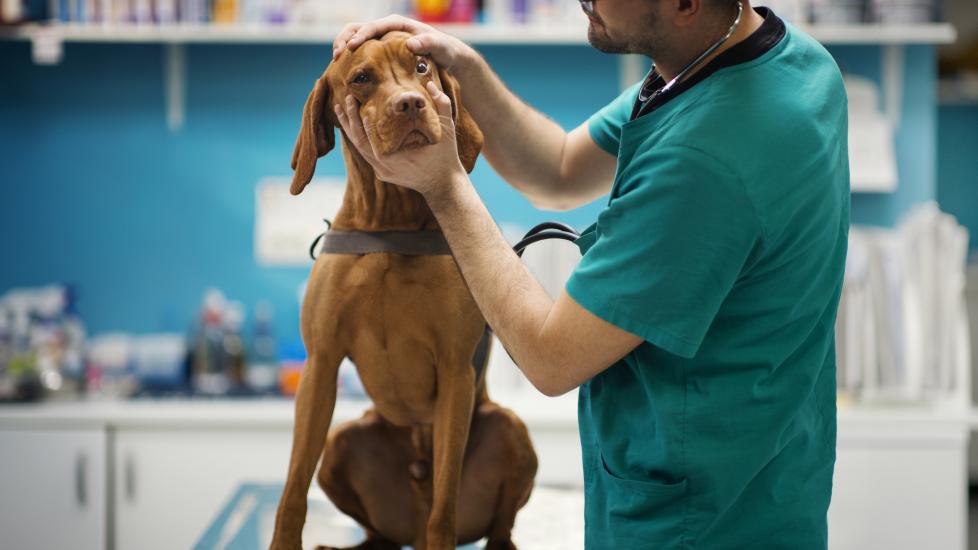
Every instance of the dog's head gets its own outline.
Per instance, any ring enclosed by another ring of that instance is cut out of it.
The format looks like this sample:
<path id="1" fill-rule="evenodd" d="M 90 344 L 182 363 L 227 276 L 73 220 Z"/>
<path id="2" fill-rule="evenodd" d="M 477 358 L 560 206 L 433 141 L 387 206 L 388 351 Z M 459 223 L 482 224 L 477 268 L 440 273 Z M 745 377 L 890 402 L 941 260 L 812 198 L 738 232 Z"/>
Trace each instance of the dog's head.
<path id="1" fill-rule="evenodd" d="M 347 50 L 329 66 L 314 86 L 305 103 L 301 126 L 292 157 L 292 167 L 295 171 L 291 186 L 291 194 L 299 194 L 312 178 L 318 158 L 323 156 L 335 147 L 334 127 L 338 127 L 333 105 L 342 105 L 347 95 L 352 95 L 358 103 L 361 116 L 368 119 L 372 136 L 379 153 L 386 154 L 404 149 L 426 146 L 440 141 L 444 134 L 432 99 L 426 89 L 426 84 L 432 80 L 452 101 L 459 156 L 466 170 L 472 170 L 483 143 L 482 133 L 462 105 L 458 82 L 445 70 L 438 67 L 430 58 L 415 54 L 408 49 L 406 42 L 410 35 L 402 32 L 390 32 L 380 39 L 367 41 L 353 51 Z M 349 151 L 356 155 L 354 148 L 347 142 Z"/>

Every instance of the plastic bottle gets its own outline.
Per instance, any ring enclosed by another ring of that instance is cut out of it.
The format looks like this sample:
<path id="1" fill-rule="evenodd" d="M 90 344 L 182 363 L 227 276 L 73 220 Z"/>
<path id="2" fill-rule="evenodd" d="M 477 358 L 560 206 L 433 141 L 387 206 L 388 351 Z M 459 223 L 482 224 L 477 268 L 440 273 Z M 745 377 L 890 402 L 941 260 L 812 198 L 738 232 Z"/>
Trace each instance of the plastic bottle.
<path id="1" fill-rule="evenodd" d="M 246 382 L 245 377 L 246 369 L 244 348 L 241 336 L 241 328 L 245 319 L 244 306 L 239 302 L 232 302 L 227 305 L 224 317 L 222 347 L 222 363 L 221 370 L 229 382 L 229 390 L 235 393 L 242 393 L 246 388 Z"/>
<path id="2" fill-rule="evenodd" d="M 249 386 L 254 390 L 260 393 L 273 392 L 277 387 L 276 345 L 273 328 L 273 311 L 270 303 L 262 301 L 256 306 L 252 342 L 252 347 L 246 377 Z"/>
<path id="3" fill-rule="evenodd" d="M 477 9 L 475 0 L 452 0 L 446 19 L 450 22 L 457 23 L 471 23 L 474 21 Z"/>
<path id="4" fill-rule="evenodd" d="M 193 356 L 191 370 L 191 384 L 194 392 L 208 395 L 225 394 L 229 388 L 228 378 L 223 371 L 223 325 L 222 320 L 225 303 L 224 295 L 216 289 L 211 289 L 206 292 L 200 318 L 198 329 L 194 339 Z"/>
<path id="5" fill-rule="evenodd" d="M 418 18 L 423 21 L 432 22 L 445 22 L 448 18 L 449 12 L 451 5 L 451 0 L 415 0 L 415 8 Z"/>

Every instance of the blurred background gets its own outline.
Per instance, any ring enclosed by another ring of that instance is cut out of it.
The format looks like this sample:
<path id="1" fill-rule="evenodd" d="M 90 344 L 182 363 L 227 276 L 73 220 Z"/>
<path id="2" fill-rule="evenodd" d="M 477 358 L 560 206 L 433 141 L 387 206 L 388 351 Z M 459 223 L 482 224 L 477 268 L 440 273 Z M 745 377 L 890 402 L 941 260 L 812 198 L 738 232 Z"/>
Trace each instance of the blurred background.
<path id="1" fill-rule="evenodd" d="M 475 46 L 515 93 L 569 130 L 645 75 L 647 58 L 603 55 L 589 47 L 578 2 L 559 0 L 0 0 L 0 403 L 0 548 L 265 548 L 289 455 L 293 396 L 306 359 L 298 329 L 299 307 L 310 266 L 309 245 L 335 213 L 346 183 L 342 156 L 335 152 L 320 161 L 314 182 L 300 197 L 289 196 L 290 159 L 305 97 L 329 61 L 331 40 L 345 23 L 399 12 L 437 24 Z M 825 44 L 845 74 L 849 96 L 853 227 L 838 326 L 839 454 L 830 523 L 831 548 L 978 548 L 978 518 L 969 522 L 969 485 L 978 482 L 978 452 L 969 450 L 972 429 L 977 428 L 975 358 L 970 343 L 978 334 L 978 216 L 978 5 L 969 0 L 773 0 L 759 2 Z M 576 428 L 576 393 L 550 400 L 535 393 L 496 343 L 488 376 L 491 396 L 519 413 L 529 425 L 541 462 L 537 491 L 517 523 L 515 542 L 522 548 L 581 548 L 580 454 Z M 513 242 L 539 221 L 559 220 L 581 229 L 593 223 L 606 198 L 565 214 L 536 210 L 480 161 L 471 179 L 505 234 Z M 353 523 L 340 516 L 314 486 L 305 543 L 353 544 L 362 536 Z M 552 294 L 558 292 L 579 258 L 574 245 L 541 243 L 528 251 L 524 260 Z M 336 422 L 354 418 L 370 404 L 349 361 L 342 366 Z"/>

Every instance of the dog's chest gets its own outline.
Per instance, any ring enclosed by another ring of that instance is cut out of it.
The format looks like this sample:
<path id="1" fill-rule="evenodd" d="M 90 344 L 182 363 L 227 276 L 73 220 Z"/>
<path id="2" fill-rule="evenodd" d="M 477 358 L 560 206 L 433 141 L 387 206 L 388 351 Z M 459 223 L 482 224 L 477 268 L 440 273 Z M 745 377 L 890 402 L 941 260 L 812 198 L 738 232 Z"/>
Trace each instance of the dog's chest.
<path id="1" fill-rule="evenodd" d="M 433 419 L 439 376 L 457 376 L 471 370 L 472 353 L 484 327 L 484 322 L 451 257 L 443 256 L 426 257 L 374 254 L 360 257 L 340 280 L 347 313 L 342 320 L 349 345 L 348 355 L 356 365 L 366 390 L 380 413 L 395 424 L 431 423 Z"/>

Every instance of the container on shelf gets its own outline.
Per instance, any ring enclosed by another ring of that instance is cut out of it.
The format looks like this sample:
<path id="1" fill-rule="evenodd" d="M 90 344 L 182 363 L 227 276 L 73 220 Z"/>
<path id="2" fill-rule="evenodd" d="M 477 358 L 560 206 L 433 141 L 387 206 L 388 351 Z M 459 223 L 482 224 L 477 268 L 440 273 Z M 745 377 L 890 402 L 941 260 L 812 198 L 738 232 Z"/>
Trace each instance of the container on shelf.
<path id="1" fill-rule="evenodd" d="M 875 0 L 873 13 L 875 21 L 886 24 L 912 24 L 932 22 L 936 14 L 936 6 L 934 0 Z"/>
<path id="2" fill-rule="evenodd" d="M 846 25 L 860 24 L 866 20 L 866 4 L 865 0 L 812 0 L 810 8 L 811 10 L 811 21 L 817 24 Z"/>

